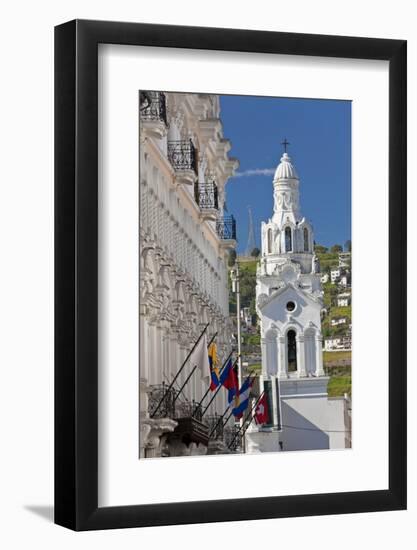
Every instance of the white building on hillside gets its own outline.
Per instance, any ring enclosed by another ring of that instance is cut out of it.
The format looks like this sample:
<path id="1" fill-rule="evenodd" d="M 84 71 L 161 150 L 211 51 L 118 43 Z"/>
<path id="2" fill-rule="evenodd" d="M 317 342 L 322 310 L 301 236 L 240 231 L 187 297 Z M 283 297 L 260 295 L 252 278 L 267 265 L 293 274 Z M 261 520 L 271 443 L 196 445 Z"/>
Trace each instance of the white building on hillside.
<path id="1" fill-rule="evenodd" d="M 349 272 L 346 272 L 341 275 L 340 280 L 339 282 L 340 286 L 347 287 L 349 287 L 351 283 L 351 277 Z"/>
<path id="2" fill-rule="evenodd" d="M 346 317 L 333 317 L 330 322 L 331 326 L 337 326 L 347 324 L 348 318 Z"/>
<path id="3" fill-rule="evenodd" d="M 325 274 L 322 274 L 320 278 L 320 282 L 323 284 L 326 284 L 329 280 L 329 274 L 327 273 L 323 273 Z"/>
<path id="4" fill-rule="evenodd" d="M 350 333 L 344 336 L 337 336 L 325 339 L 324 344 L 324 351 L 351 351 L 351 337 Z"/>
<path id="5" fill-rule="evenodd" d="M 208 341 L 215 333 L 220 361 L 224 360 L 231 351 L 228 302 L 227 263 L 228 249 L 235 247 L 235 224 L 233 218 L 224 216 L 225 184 L 239 164 L 227 155 L 231 145 L 223 136 L 219 99 L 217 95 L 150 92 L 141 92 L 140 97 L 140 424 L 140 456 L 153 456 L 203 453 L 207 451 L 207 431 L 195 421 L 191 414 L 207 389 L 207 383 L 194 373 L 173 405 L 173 398 L 166 398 L 156 417 L 150 418 L 158 402 L 206 325 Z M 222 415 L 225 407 L 225 392 L 220 392 L 204 419 L 217 412 Z M 191 372 L 192 366 L 187 364 L 173 388 L 179 390 Z"/>
<path id="6" fill-rule="evenodd" d="M 349 252 L 343 252 L 339 253 L 339 266 L 342 267 L 350 267 L 351 257 L 351 253 Z"/>
<path id="7" fill-rule="evenodd" d="M 289 155 L 285 151 L 275 173 L 273 182 L 274 196 L 274 212 L 271 219 L 262 224 L 262 257 L 257 273 L 256 305 L 261 324 L 263 386 L 267 393 L 271 409 L 271 424 L 268 429 L 252 430 L 248 437 L 258 445 L 260 451 L 312 449 L 323 449 L 340 445 L 331 440 L 332 426 L 339 423 L 334 417 L 335 408 L 330 406 L 327 396 L 327 385 L 329 378 L 324 375 L 323 364 L 321 323 L 322 295 L 319 264 L 313 250 L 314 237 L 311 223 L 301 214 L 299 202 L 299 178 Z M 282 433 L 277 434 L 281 423 L 283 427 Z"/>
<path id="8" fill-rule="evenodd" d="M 341 267 L 332 267 L 330 273 L 331 283 L 333 284 L 339 281 L 342 271 Z"/>
<path id="9" fill-rule="evenodd" d="M 345 292 L 340 294 L 337 296 L 337 303 L 338 307 L 346 307 L 350 305 L 351 303 L 351 295 L 349 292 Z"/>

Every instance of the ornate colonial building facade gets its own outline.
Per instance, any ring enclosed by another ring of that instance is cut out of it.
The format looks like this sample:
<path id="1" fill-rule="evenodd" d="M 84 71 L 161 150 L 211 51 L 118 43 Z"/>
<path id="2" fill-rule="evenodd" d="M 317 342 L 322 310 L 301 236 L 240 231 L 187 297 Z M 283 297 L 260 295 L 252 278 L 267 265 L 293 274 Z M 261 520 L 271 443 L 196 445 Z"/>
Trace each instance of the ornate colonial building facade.
<path id="1" fill-rule="evenodd" d="M 344 405 L 329 400 L 327 396 L 328 377 L 324 375 L 323 364 L 321 322 L 322 293 L 319 264 L 314 253 L 314 238 L 312 224 L 301 214 L 299 196 L 299 177 L 290 157 L 285 151 L 275 172 L 273 183 L 273 217 L 262 225 L 262 256 L 257 272 L 256 304 L 261 326 L 262 370 L 263 386 L 269 397 L 270 409 L 270 427 L 249 432 L 250 447 L 265 451 L 320 449 L 334 447 L 344 447 Z"/>
<path id="2" fill-rule="evenodd" d="M 141 92 L 140 97 L 140 389 L 140 457 L 206 453 L 208 438 L 199 436 L 199 428 L 192 414 L 207 389 L 207 383 L 195 373 L 190 378 L 192 366 L 187 364 L 171 388 L 172 394 L 165 398 L 156 416 L 154 411 L 205 326 L 208 342 L 215 336 L 220 363 L 227 357 L 231 350 L 227 272 L 228 251 L 235 246 L 236 232 L 233 216 L 225 216 L 225 185 L 238 166 L 237 160 L 229 157 L 230 143 L 223 135 L 218 95 L 151 92 Z M 219 392 L 206 414 L 205 422 L 226 407 L 225 392 Z M 184 428 L 183 419 L 188 419 L 188 428 Z M 176 437 L 180 425 L 183 432 Z"/>

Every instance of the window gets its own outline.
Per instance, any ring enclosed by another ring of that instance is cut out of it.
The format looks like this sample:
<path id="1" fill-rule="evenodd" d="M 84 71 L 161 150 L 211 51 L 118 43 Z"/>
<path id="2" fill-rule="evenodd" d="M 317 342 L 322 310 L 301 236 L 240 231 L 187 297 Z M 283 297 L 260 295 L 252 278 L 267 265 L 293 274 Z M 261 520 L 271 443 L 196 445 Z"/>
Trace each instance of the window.
<path id="1" fill-rule="evenodd" d="M 285 252 L 289 252 L 292 251 L 292 234 L 290 226 L 285 229 Z"/>
<path id="2" fill-rule="evenodd" d="M 307 227 L 306 229 L 305 227 L 303 231 L 304 243 L 304 251 L 307 252 L 309 251 L 309 235 Z"/>
<path id="3" fill-rule="evenodd" d="M 267 237 L 268 249 L 268 253 L 272 253 L 272 230 L 270 227 L 268 230 Z"/>
<path id="4" fill-rule="evenodd" d="M 287 334 L 287 348 L 288 368 L 288 372 L 292 372 L 297 371 L 297 361 L 296 338 L 296 334 L 294 330 L 289 330 Z"/>

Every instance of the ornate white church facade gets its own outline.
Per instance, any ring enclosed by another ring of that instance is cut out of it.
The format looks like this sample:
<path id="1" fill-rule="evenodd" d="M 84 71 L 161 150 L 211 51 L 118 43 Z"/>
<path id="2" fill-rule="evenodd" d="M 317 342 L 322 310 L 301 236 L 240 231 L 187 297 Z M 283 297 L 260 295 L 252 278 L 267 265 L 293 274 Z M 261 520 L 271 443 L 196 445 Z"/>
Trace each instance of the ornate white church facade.
<path id="1" fill-rule="evenodd" d="M 205 453 L 205 437 L 200 437 L 191 413 L 206 391 L 208 384 L 197 375 L 192 375 L 172 407 L 175 396 L 168 395 L 155 417 L 152 413 L 205 326 L 208 341 L 215 335 L 220 364 L 231 350 L 227 269 L 228 251 L 236 245 L 234 218 L 224 215 L 225 185 L 238 166 L 237 160 L 229 157 L 230 143 L 223 135 L 218 95 L 167 93 L 141 92 L 140 103 L 140 305 L 140 456 Z M 167 443 L 167 434 L 175 434 L 182 418 L 189 418 L 189 444 L 183 445 L 184 433 L 175 446 L 175 436 Z M 224 392 L 220 392 L 208 409 L 205 420 L 217 413 L 222 414 L 226 405 Z M 182 387 L 191 373 L 192 366 L 187 364 L 172 389 L 174 393 Z"/>
<path id="2" fill-rule="evenodd" d="M 322 293 L 318 263 L 313 249 L 314 241 L 312 225 L 300 212 L 299 199 L 299 178 L 288 154 L 284 153 L 276 170 L 273 182 L 274 190 L 274 212 L 272 218 L 266 223 L 262 223 L 262 259 L 257 274 L 257 307 L 261 318 L 263 357 L 264 361 L 263 370 L 267 374 L 289 377 L 323 376 L 321 323 Z"/>
<path id="3" fill-rule="evenodd" d="M 320 279 L 320 269 L 314 251 L 314 237 L 312 225 L 300 210 L 299 190 L 300 180 L 288 152 L 284 152 L 275 173 L 273 181 L 273 196 L 274 202 L 272 218 L 262 224 L 262 256 L 257 272 L 256 305 L 261 327 L 262 367 L 262 378 L 263 386 L 269 397 L 270 409 L 270 426 L 249 432 L 250 446 L 261 451 L 313 449 L 337 447 L 344 447 L 344 429 L 343 406 L 327 397 L 327 385 L 329 378 L 324 374 L 323 365 L 321 315 L 323 295 Z"/>

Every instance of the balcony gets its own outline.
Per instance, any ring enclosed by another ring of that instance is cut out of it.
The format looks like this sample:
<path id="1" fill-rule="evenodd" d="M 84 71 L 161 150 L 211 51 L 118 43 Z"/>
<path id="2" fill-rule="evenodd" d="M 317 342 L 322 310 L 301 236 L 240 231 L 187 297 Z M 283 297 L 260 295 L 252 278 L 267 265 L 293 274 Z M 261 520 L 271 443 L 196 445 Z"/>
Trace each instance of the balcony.
<path id="1" fill-rule="evenodd" d="M 222 418 L 216 414 L 207 418 L 207 420 L 209 427 L 209 432 L 210 438 L 217 440 L 223 440 L 224 434 L 224 427 Z"/>
<path id="2" fill-rule="evenodd" d="M 213 182 L 204 184 L 196 182 L 194 192 L 195 190 L 195 200 L 199 207 L 201 212 L 202 219 L 213 220 L 217 219 L 218 203 L 218 190 L 217 185 Z"/>
<path id="3" fill-rule="evenodd" d="M 142 120 L 159 121 L 163 122 L 165 126 L 167 126 L 166 105 L 166 101 L 165 94 L 161 92 L 141 92 L 140 103 L 140 115 Z"/>
<path id="4" fill-rule="evenodd" d="M 153 418 L 170 418 L 175 420 L 178 424 L 174 431 L 168 435 L 167 441 L 179 440 L 187 446 L 191 443 L 202 444 L 207 446 L 209 438 L 209 428 L 207 424 L 202 421 L 201 412 L 196 406 L 195 402 L 182 401 L 177 390 L 163 383 L 163 384 L 151 386 L 148 394 L 149 402 L 148 407 L 149 415 Z"/>
<path id="5" fill-rule="evenodd" d="M 168 158 L 175 172 L 179 183 L 190 185 L 194 184 L 197 176 L 197 152 L 191 140 L 178 140 L 174 141 L 168 141 Z"/>
<path id="6" fill-rule="evenodd" d="M 167 124 L 166 101 L 165 94 L 161 92 L 149 91 L 142 91 L 140 94 L 140 110 L 141 128 L 147 135 L 159 139 L 166 135 L 167 129 Z"/>
<path id="7" fill-rule="evenodd" d="M 226 216 L 216 221 L 216 231 L 222 243 L 223 247 L 232 249 L 236 247 L 236 222 L 233 216 Z"/>
<path id="8" fill-rule="evenodd" d="M 162 383 L 163 384 L 151 386 L 148 395 L 148 409 L 150 417 L 159 418 L 175 418 L 175 406 L 177 395 L 175 388 L 169 388 L 166 384 Z"/>

